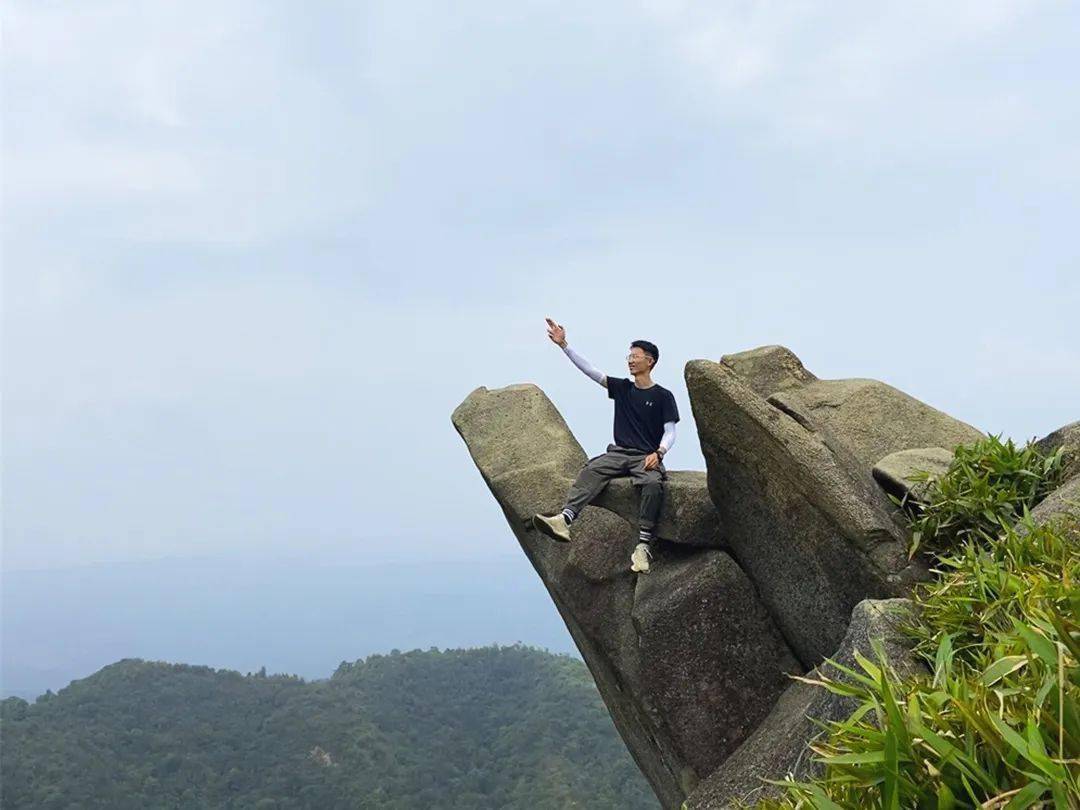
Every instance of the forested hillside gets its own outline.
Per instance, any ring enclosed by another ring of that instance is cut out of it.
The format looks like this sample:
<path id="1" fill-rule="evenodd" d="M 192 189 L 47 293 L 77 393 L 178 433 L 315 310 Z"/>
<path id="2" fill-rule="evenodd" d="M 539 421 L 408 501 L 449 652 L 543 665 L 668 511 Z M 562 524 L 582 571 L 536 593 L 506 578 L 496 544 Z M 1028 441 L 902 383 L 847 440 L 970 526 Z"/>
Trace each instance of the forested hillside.
<path id="1" fill-rule="evenodd" d="M 14 697 L 2 702 L 2 804 L 4 808 L 256 807 L 261 808 L 557 808 L 568 807 L 613 808 L 656 807 L 655 799 L 617 736 L 584 665 L 575 659 L 518 646 L 463 650 L 398 653 L 342 664 L 329 680 L 309 682 L 290 676 L 270 676 L 130 659 L 109 666 L 31 704 Z"/>

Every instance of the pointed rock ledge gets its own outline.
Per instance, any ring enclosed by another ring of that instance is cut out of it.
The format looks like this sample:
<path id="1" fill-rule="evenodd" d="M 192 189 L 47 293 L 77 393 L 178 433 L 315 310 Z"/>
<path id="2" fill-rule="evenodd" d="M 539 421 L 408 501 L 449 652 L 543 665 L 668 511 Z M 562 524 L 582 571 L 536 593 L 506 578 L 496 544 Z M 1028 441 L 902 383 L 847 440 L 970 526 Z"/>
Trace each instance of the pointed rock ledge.
<path id="1" fill-rule="evenodd" d="M 674 503 L 668 505 L 669 535 L 685 542 L 661 544 L 652 573 L 639 576 L 629 572 L 629 555 L 636 541 L 636 528 L 618 515 L 631 512 L 629 494 L 617 488 L 604 501 L 617 511 L 588 506 L 574 524 L 571 544 L 556 543 L 533 530 L 530 519 L 535 512 L 555 513 L 586 457 L 554 406 L 536 385 L 517 385 L 497 390 L 477 389 L 455 410 L 452 419 L 517 538 L 549 592 L 592 673 L 619 732 L 665 808 L 677 808 L 697 783 L 715 770 L 765 718 L 793 675 L 803 671 L 744 572 L 724 550 L 700 547 L 699 538 L 717 538 L 719 529 L 700 474 L 672 473 Z"/>
<path id="2" fill-rule="evenodd" d="M 809 383 L 818 381 L 817 377 L 805 369 L 800 359 L 785 346 L 771 345 L 739 353 L 724 355 L 720 362 L 731 369 L 750 386 L 755 393 L 762 397 L 767 397 L 781 391 L 802 387 Z"/>

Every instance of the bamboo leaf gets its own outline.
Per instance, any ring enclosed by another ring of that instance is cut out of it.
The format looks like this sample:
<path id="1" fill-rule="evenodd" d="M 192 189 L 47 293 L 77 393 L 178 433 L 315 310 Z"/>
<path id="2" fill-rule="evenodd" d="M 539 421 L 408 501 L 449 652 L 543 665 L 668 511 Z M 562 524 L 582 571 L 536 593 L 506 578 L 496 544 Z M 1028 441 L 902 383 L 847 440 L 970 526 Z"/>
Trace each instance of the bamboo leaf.
<path id="1" fill-rule="evenodd" d="M 1014 627 L 1023 638 L 1031 650 L 1048 665 L 1053 667 L 1057 667 L 1057 654 L 1053 642 L 1041 635 L 1034 632 L 1015 617 L 1010 617 Z"/>
<path id="2" fill-rule="evenodd" d="M 1006 656 L 996 660 L 987 667 L 982 674 L 981 679 L 982 684 L 989 687 L 1003 678 L 1004 676 L 1016 671 L 1026 665 L 1027 661 L 1027 656 Z"/>
<path id="3" fill-rule="evenodd" d="M 815 810 L 844 810 L 840 806 L 831 800 L 824 792 L 821 788 L 816 785 L 811 784 L 806 786 L 808 791 L 811 794 Z"/>
<path id="4" fill-rule="evenodd" d="M 1048 785 L 1037 781 L 1033 781 L 1016 793 L 1005 806 L 1005 810 L 1022 810 L 1029 807 L 1039 799 L 1048 789 Z"/>
<path id="5" fill-rule="evenodd" d="M 869 751 L 858 753 L 843 754 L 828 756 L 820 758 L 821 762 L 828 765 L 870 764 L 883 763 L 885 760 L 885 750 L 879 750 L 877 751 Z"/>

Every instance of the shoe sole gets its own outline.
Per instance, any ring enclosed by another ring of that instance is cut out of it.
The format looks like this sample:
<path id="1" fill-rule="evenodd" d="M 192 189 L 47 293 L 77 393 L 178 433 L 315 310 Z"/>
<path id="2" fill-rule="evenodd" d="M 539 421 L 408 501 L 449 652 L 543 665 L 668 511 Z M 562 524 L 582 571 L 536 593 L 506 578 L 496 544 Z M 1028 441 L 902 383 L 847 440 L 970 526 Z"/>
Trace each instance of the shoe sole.
<path id="1" fill-rule="evenodd" d="M 539 516 L 534 516 L 532 520 L 535 529 L 549 537 L 559 542 L 569 542 L 569 538 L 565 538 L 558 534 L 545 522 L 540 520 Z"/>
<path id="2" fill-rule="evenodd" d="M 648 565 L 643 568 L 638 567 L 637 564 L 632 562 L 630 570 L 635 573 L 649 573 L 650 569 Z"/>

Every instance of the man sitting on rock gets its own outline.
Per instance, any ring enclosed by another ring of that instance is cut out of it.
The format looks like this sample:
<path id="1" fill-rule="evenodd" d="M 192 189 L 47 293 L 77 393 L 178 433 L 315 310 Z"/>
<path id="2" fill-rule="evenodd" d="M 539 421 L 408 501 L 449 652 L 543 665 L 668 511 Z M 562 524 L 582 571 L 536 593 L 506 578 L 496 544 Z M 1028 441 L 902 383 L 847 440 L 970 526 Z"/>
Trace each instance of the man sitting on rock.
<path id="1" fill-rule="evenodd" d="M 667 473 L 661 461 L 675 441 L 675 424 L 679 419 L 676 402 L 671 392 L 651 380 L 651 371 L 658 361 L 659 351 L 655 344 L 640 339 L 631 343 L 627 363 L 632 379 L 606 377 L 568 346 L 564 327 L 547 317 L 548 335 L 583 373 L 608 390 L 608 397 L 614 400 L 614 444 L 608 445 L 607 452 L 589 460 L 570 489 L 562 512 L 552 516 L 537 515 L 532 519 L 536 528 L 556 540 L 569 542 L 571 523 L 612 478 L 629 475 L 640 489 L 639 540 L 631 556 L 631 571 L 647 573 L 652 554 L 650 546 L 663 500 L 663 485 Z"/>

